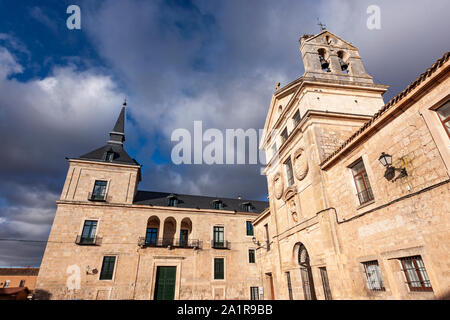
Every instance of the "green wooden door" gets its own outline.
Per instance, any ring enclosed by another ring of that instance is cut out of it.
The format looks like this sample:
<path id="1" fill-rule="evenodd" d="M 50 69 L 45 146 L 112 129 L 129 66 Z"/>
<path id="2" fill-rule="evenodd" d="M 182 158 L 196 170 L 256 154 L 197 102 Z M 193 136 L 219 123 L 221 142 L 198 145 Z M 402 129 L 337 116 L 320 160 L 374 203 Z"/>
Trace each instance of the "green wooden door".
<path id="1" fill-rule="evenodd" d="M 174 300 L 175 290 L 176 270 L 176 266 L 160 266 L 162 267 L 157 267 L 157 271 L 155 285 L 155 291 L 154 300 Z"/>

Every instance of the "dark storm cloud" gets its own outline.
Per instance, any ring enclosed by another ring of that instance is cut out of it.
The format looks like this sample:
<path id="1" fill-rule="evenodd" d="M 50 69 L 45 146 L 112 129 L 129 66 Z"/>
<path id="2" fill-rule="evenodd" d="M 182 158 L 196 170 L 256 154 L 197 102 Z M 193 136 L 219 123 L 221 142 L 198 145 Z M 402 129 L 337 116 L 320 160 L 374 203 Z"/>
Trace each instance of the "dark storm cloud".
<path id="1" fill-rule="evenodd" d="M 379 83 L 391 85 L 387 98 L 392 97 L 448 50 L 450 22 L 445 15 L 450 9 L 448 1 L 245 1 L 135 1 L 81 1 L 83 18 L 82 31 L 86 33 L 109 71 L 89 67 L 82 71 L 70 64 L 55 67 L 45 79 L 17 82 L 7 76 L 22 71 L 24 67 L 14 57 L 20 54 L 30 56 L 25 47 L 9 35 L 0 34 L 0 133 L 3 138 L 3 152 L 0 156 L 0 237 L 46 239 L 67 168 L 63 156 L 77 156 L 103 144 L 118 111 L 118 105 L 127 92 L 130 118 L 126 125 L 127 148 L 144 167 L 141 189 L 220 196 L 264 199 L 267 193 L 266 179 L 259 174 L 260 165 L 193 165 L 176 166 L 170 163 L 171 133 L 176 128 L 192 129 L 194 120 L 202 120 L 204 128 L 233 129 L 262 128 L 276 81 L 284 85 L 303 74 L 298 39 L 303 34 L 318 33 L 317 16 L 325 23 L 329 30 L 358 47 L 367 71 Z M 39 264 L 43 246 L 39 244 L 13 244 L 0 243 L 0 264 Z M 368 5 L 379 5 L 381 9 L 381 30 L 367 30 Z M 46 24 L 43 11 L 32 9 L 35 18 Z"/>

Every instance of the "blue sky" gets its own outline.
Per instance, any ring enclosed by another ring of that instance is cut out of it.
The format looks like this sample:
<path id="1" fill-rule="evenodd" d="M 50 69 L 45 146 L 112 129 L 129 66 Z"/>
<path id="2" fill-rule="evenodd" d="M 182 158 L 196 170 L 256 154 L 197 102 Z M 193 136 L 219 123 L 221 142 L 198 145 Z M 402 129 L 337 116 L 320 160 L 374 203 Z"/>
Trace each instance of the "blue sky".
<path id="1" fill-rule="evenodd" d="M 242 196 L 253 199 L 265 199 L 267 192 L 266 178 L 259 174 L 260 165 L 206 165 L 176 166 L 170 162 L 170 153 L 174 144 L 170 140 L 171 132 L 177 128 L 193 129 L 193 121 L 202 120 L 204 128 L 235 129 L 262 128 L 276 81 L 283 85 L 303 75 L 298 39 L 302 34 L 318 33 L 317 16 L 327 25 L 328 29 L 358 47 L 367 71 L 377 82 L 391 86 L 385 97 L 386 102 L 405 87 L 448 50 L 450 22 L 446 15 L 450 8 L 449 1 L 354 1 L 350 0 L 282 1 L 209 0 L 189 1 L 98 0 L 80 1 L 23 1 L 1 0 L 0 5 L 0 129 L 3 145 L 0 161 L 0 238 L 46 240 L 56 209 L 55 201 L 59 196 L 67 169 L 66 157 L 76 157 L 103 145 L 119 113 L 123 98 L 127 97 L 126 150 L 143 165 L 143 179 L 139 189 L 229 197 Z M 39 265 L 44 247 L 42 243 L 0 242 L 0 265 Z M 66 26 L 66 7 L 75 3 L 81 7 L 81 30 L 69 30 Z M 367 7 L 373 3 L 381 7 L 381 30 L 367 30 Z"/>

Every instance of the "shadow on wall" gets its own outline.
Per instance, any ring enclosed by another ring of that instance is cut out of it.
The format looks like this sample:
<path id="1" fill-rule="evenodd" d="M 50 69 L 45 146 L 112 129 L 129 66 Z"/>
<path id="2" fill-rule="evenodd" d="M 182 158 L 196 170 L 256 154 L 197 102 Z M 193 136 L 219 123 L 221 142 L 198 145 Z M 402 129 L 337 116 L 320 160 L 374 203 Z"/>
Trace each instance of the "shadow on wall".
<path id="1" fill-rule="evenodd" d="M 33 300 L 50 300 L 51 296 L 51 292 L 50 294 L 48 291 L 40 289 L 36 289 L 34 292 L 33 296 Z"/>

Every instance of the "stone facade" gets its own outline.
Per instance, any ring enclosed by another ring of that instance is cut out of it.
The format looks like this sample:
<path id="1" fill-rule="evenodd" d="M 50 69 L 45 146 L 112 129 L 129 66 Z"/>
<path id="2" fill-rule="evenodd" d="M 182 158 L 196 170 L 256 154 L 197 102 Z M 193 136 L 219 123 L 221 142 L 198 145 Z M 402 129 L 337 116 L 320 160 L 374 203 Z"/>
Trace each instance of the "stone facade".
<path id="1" fill-rule="evenodd" d="M 450 99 L 449 57 L 448 53 L 397 97 L 385 105 L 381 96 L 388 86 L 376 85 L 365 72 L 356 48 L 326 30 L 317 35 L 302 37 L 301 50 L 305 65 L 305 76 L 274 92 L 265 127 L 267 134 L 261 144 L 271 159 L 266 168 L 269 192 L 270 208 L 254 221 L 256 239 L 260 241 L 258 265 L 261 278 L 273 281 L 263 281 L 266 299 L 419 299 L 432 299 L 446 297 L 450 292 L 450 253 L 449 161 L 449 137 L 435 110 Z M 392 155 L 392 167 L 406 168 L 407 176 L 395 171 L 395 179 L 389 181 L 384 177 L 386 169 L 378 160 L 382 152 Z M 347 61 L 348 70 L 341 70 L 337 55 L 338 51 L 340 56 L 351 56 L 357 59 L 356 70 L 351 68 L 356 62 Z M 354 168 L 361 160 L 365 171 L 364 186 L 361 190 L 361 183 Z M 328 52 L 329 70 L 322 70 L 319 52 Z M 290 135 L 287 139 L 281 138 L 279 134 L 286 126 Z M 302 165 L 295 165 L 301 148 Z M 301 174 L 304 170 L 304 161 L 308 163 L 307 174 Z M 300 113 L 302 119 L 294 121 L 296 112 Z M 417 283 L 414 276 L 421 277 Z M 289 168 L 288 158 L 293 165 Z M 277 153 L 273 152 L 275 142 Z"/>
<path id="2" fill-rule="evenodd" d="M 251 299 L 251 287 L 260 287 L 259 273 L 254 259 L 250 260 L 249 250 L 256 249 L 253 239 L 253 229 L 247 226 L 267 206 L 267 202 L 236 199 L 220 199 L 214 200 L 200 196 L 186 196 L 136 190 L 140 179 L 140 164 L 128 157 L 121 144 L 124 139 L 123 128 L 124 110 L 113 131 L 113 142 L 82 157 L 69 160 L 69 167 L 43 258 L 36 286 L 36 299 L 157 299 L 155 291 L 159 270 L 164 267 L 176 267 L 175 277 L 171 281 L 172 299 Z M 110 277 L 102 277 L 106 257 L 116 257 Z M 215 276 L 215 258 L 224 259 L 223 276 Z M 95 184 L 102 180 L 106 185 L 103 193 L 95 195 Z M 223 227 L 223 238 L 215 239 L 214 227 Z M 85 232 L 87 222 L 96 224 L 91 234 Z M 147 235 L 148 227 L 157 231 L 154 239 Z M 111 158 L 102 152 L 116 154 Z M 181 237 L 181 231 L 186 232 L 185 238 Z M 170 199 L 178 199 L 173 204 Z M 221 203 L 214 207 L 216 201 Z"/>

